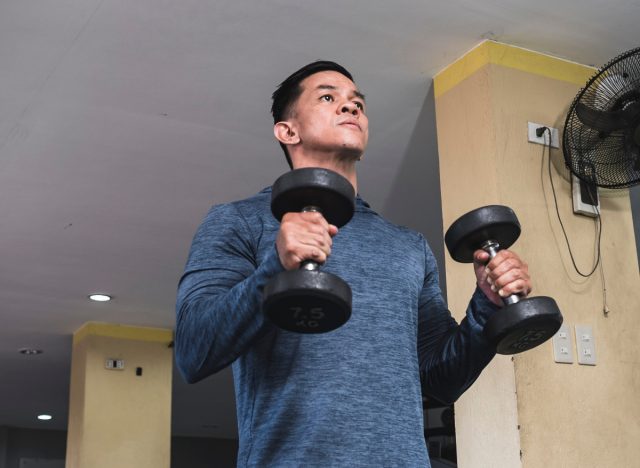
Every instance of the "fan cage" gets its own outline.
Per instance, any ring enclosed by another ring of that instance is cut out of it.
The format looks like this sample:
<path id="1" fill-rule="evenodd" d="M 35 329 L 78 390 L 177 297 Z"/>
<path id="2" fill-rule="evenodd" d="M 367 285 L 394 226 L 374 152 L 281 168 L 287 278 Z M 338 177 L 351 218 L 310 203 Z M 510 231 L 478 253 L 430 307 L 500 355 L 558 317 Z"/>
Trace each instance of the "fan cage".
<path id="1" fill-rule="evenodd" d="M 585 86 L 574 99 L 566 118 L 563 137 L 563 150 L 566 167 L 576 176 L 587 183 L 607 188 L 627 188 L 640 183 L 640 148 L 633 137 L 633 132 L 640 132 L 640 122 L 635 123 L 635 129 L 629 129 L 604 132 L 585 125 L 576 114 L 576 104 L 581 103 L 593 109 L 601 111 L 620 111 L 633 102 L 640 101 L 640 46 L 622 54 L 610 61 L 588 80 Z"/>

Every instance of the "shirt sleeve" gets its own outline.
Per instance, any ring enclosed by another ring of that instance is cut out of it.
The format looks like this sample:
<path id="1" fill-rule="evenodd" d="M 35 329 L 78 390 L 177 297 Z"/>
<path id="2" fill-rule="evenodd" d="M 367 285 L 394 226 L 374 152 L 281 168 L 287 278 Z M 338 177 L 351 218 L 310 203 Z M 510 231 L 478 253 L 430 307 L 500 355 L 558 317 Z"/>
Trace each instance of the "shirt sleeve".
<path id="1" fill-rule="evenodd" d="M 488 300 L 480 289 L 476 288 L 467 309 L 465 318 L 458 324 L 452 316 L 442 296 L 439 286 L 437 264 L 431 251 L 423 238 L 425 251 L 425 279 L 419 302 L 418 333 L 418 353 L 424 386 L 427 395 L 443 403 L 451 404 L 472 384 L 495 355 L 495 348 L 487 341 L 482 332 L 485 322 L 498 307 Z"/>
<path id="2" fill-rule="evenodd" d="M 284 270 L 280 262 L 274 245 L 261 263 L 257 264 L 256 246 L 247 222 L 235 206 L 230 204 L 213 207 L 195 235 L 185 270 L 178 287 L 176 310 L 175 354 L 177 366 L 187 382 L 194 383 L 226 367 L 247 350 L 255 340 L 271 325 L 265 318 L 261 310 L 262 290 L 272 276 Z"/>

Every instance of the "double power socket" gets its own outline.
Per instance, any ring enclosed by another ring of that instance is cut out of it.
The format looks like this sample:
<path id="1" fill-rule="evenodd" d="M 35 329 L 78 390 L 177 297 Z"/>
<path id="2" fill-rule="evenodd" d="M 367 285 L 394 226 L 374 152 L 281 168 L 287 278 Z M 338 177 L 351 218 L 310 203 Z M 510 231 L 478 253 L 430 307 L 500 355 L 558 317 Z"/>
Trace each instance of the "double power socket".
<path id="1" fill-rule="evenodd" d="M 595 342 L 592 327 L 587 325 L 575 325 L 575 334 L 577 357 L 578 364 L 596 366 L 596 353 Z M 574 350 L 571 330 L 568 324 L 563 324 L 553 338 L 552 338 L 555 362 L 562 363 L 568 363 L 570 364 L 574 362 Z"/>

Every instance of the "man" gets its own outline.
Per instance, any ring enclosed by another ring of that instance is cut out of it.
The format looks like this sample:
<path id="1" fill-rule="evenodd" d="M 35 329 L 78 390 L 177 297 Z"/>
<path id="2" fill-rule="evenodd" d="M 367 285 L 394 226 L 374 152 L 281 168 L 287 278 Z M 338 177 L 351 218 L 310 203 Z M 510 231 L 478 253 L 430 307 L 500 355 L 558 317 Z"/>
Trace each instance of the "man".
<path id="1" fill-rule="evenodd" d="M 502 251 L 487 264 L 488 254 L 476 251 L 474 267 L 479 285 L 469 304 L 466 317 L 458 326 L 447 309 L 438 286 L 436 261 L 422 235 L 385 221 L 358 196 L 354 218 L 339 230 L 317 213 L 288 213 L 279 225 L 270 212 L 270 188 L 251 198 L 213 208 L 196 234 L 177 297 L 176 360 L 187 381 L 195 382 L 233 363 L 240 439 L 238 466 L 370 467 L 375 466 L 429 467 L 424 437 L 420 379 L 422 375 L 430 396 L 445 402 L 454 402 L 494 356 L 495 351 L 482 335 L 482 327 L 490 315 L 501 305 L 500 297 L 514 293 L 526 294 L 532 289 L 526 265 L 511 251 Z M 341 173 L 357 189 L 356 163 L 363 155 L 369 139 L 365 100 L 348 71 L 333 62 L 313 62 L 284 80 L 273 96 L 274 133 L 293 168 L 322 167 Z M 305 258 L 326 264 L 322 268 L 343 278 L 353 289 L 353 313 L 348 323 L 326 334 L 305 335 L 283 331 L 271 324 L 261 311 L 262 289 L 279 271 L 295 269 Z"/>

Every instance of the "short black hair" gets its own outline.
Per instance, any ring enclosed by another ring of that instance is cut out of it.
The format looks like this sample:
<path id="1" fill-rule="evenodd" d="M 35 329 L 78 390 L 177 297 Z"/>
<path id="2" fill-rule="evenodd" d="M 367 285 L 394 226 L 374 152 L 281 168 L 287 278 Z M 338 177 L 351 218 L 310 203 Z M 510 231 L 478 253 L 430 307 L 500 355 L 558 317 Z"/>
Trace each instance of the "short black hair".
<path id="1" fill-rule="evenodd" d="M 284 80 L 277 88 L 272 95 L 273 104 L 271 110 L 275 124 L 288 118 L 293 105 L 302 93 L 301 82 L 307 77 L 319 72 L 328 71 L 334 71 L 339 73 L 354 81 L 350 72 L 340 65 L 331 61 L 315 61 L 299 69 Z M 282 142 L 280 145 L 284 152 L 289 166 L 293 168 L 292 162 L 286 146 Z"/>

